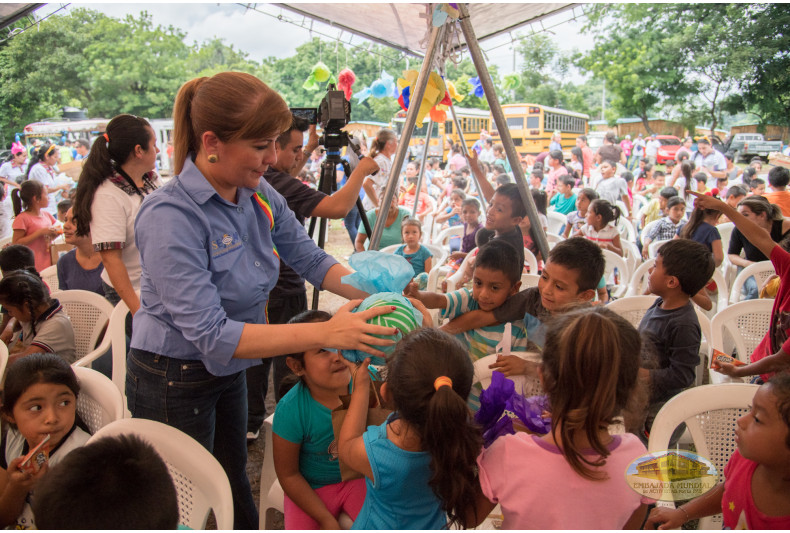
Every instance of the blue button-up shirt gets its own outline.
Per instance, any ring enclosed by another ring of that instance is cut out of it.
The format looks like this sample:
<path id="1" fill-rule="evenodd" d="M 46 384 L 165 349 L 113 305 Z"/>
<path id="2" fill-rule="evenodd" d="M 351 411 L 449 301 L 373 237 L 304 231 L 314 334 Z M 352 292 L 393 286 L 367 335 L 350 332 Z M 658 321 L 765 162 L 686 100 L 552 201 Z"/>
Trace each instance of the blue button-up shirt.
<path id="1" fill-rule="evenodd" d="M 136 243 L 141 255 L 141 306 L 135 317 L 131 347 L 179 359 L 202 361 L 210 373 L 219 376 L 228 375 L 260 363 L 259 359 L 232 359 L 240 339 L 244 323 L 267 324 L 266 306 L 270 292 L 278 280 L 279 261 L 275 251 L 297 272 L 318 288 L 336 260 L 317 247 L 288 207 L 284 198 L 262 179 L 257 189 L 239 188 L 235 204 L 223 199 L 195 166 L 189 154 L 181 174 L 145 198 L 135 222 Z M 255 196 L 259 191 L 270 204 L 274 224 Z"/>

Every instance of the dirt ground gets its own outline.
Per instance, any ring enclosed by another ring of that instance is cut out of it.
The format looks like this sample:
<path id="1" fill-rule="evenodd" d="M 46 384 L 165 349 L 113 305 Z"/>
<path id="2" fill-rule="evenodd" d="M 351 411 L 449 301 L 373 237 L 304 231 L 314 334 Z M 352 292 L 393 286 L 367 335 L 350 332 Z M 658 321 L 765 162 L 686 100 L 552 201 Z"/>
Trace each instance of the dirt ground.
<path id="1" fill-rule="evenodd" d="M 342 220 L 334 220 L 329 223 L 328 237 L 324 249 L 343 264 L 348 267 L 348 258 L 354 250 Z M 253 496 L 257 506 L 259 502 L 260 484 L 262 464 L 263 465 L 265 436 L 262 430 L 259 438 L 248 446 L 248 455 L 247 472 L 252 488 Z M 324 291 L 320 293 L 318 309 L 333 313 L 347 301 L 345 298 Z M 270 381 L 266 403 L 267 409 L 267 416 L 273 412 L 274 406 L 273 388 Z M 281 513 L 277 513 L 273 529 L 284 529 Z M 312 285 L 307 284 L 308 307 L 310 306 L 313 294 Z"/>

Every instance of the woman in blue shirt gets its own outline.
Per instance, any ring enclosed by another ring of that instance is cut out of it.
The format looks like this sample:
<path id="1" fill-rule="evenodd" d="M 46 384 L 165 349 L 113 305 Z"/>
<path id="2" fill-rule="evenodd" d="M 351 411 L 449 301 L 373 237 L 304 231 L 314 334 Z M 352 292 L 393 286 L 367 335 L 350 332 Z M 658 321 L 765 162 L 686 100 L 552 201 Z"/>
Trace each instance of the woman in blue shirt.
<path id="1" fill-rule="evenodd" d="M 276 159 L 275 139 L 290 126 L 292 115 L 284 99 L 254 76 L 236 71 L 190 80 L 179 91 L 174 106 L 174 179 L 145 198 L 135 221 L 135 234 L 141 260 L 141 308 L 136 312 L 127 369 L 128 406 L 134 417 L 158 420 L 184 431 L 212 451 L 227 473 L 234 498 L 234 529 L 258 528 L 258 519 L 246 471 L 246 391 L 244 369 L 260 363 L 261 358 L 324 347 L 361 349 L 384 356 L 368 345 L 392 344 L 370 336 L 392 334 L 391 328 L 368 325 L 365 321 L 382 312 L 349 312 L 359 301 L 347 304 L 328 322 L 313 324 L 267 325 L 267 299 L 279 275 L 279 256 L 313 285 L 349 298 L 361 298 L 367 295 L 339 281 L 350 272 L 314 244 L 281 197 L 261 176 Z"/>

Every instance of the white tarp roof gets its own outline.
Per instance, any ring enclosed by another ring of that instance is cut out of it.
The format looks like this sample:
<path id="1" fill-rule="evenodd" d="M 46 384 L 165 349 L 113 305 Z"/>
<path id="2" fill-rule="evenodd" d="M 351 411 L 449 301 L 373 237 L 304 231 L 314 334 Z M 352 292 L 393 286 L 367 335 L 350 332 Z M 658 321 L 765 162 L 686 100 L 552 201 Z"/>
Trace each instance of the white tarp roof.
<path id="1" fill-rule="evenodd" d="M 305 16 L 334 26 L 417 57 L 422 57 L 424 48 L 419 43 L 425 38 L 427 28 L 425 16 L 427 3 L 280 3 L 274 4 Z M 473 3 L 468 5 L 473 28 L 479 41 L 514 30 L 522 26 L 580 4 L 559 3 Z"/>

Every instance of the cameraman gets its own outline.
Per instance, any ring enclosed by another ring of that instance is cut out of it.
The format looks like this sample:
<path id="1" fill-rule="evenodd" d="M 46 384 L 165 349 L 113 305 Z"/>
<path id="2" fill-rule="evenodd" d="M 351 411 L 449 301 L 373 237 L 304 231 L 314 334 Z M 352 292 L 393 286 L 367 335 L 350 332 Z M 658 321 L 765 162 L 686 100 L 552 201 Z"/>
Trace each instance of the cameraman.
<path id="1" fill-rule="evenodd" d="M 344 186 L 330 196 L 310 188 L 294 177 L 300 171 L 312 150 L 302 150 L 304 132 L 310 130 L 309 148 L 314 142 L 313 149 L 317 146 L 318 138 L 315 134 L 315 126 L 310 126 L 304 119 L 294 116 L 291 128 L 276 139 L 277 160 L 262 177 L 285 198 L 288 205 L 302 225 L 307 217 L 318 217 L 338 219 L 343 218 L 355 206 L 364 178 L 378 170 L 378 165 L 369 157 L 362 158 Z M 248 368 L 246 372 L 248 404 L 247 439 L 251 441 L 257 438 L 265 416 L 265 401 L 270 365 L 274 367 L 273 381 L 276 401 L 280 400 L 279 387 L 282 379 L 290 373 L 285 363 L 286 356 L 262 359 L 263 364 Z M 269 324 L 286 324 L 293 316 L 307 310 L 305 280 L 280 260 L 280 270 L 278 282 L 270 294 L 268 306 Z"/>

